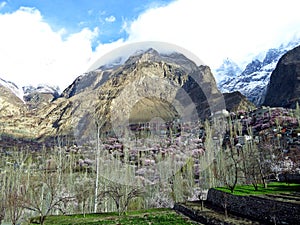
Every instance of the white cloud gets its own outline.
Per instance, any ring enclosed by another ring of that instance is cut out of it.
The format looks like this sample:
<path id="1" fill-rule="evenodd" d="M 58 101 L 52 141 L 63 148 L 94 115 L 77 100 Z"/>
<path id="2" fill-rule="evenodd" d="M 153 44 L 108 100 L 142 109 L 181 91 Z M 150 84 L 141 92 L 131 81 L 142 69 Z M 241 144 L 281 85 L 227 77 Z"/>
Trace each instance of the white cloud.
<path id="1" fill-rule="evenodd" d="M 296 33 L 300 34 L 300 16 L 298 12 L 299 6 L 298 0 L 286 0 L 283 4 L 282 0 L 253 0 L 249 1 L 231 0 L 212 0 L 208 1 L 200 0 L 178 0 L 166 6 L 152 8 L 143 13 L 134 21 L 123 20 L 123 25 L 121 29 L 126 31 L 129 36 L 127 40 L 121 39 L 112 43 L 100 43 L 96 49 L 92 50 L 92 42 L 101 32 L 97 29 L 91 30 L 84 27 L 80 32 L 73 34 L 67 34 L 67 28 L 56 32 L 44 21 L 40 12 L 33 8 L 22 8 L 12 13 L 0 14 L 0 77 L 21 85 L 45 83 L 59 85 L 62 90 L 79 75 L 87 71 L 94 62 L 106 53 L 125 44 L 140 41 L 162 41 L 180 46 L 192 52 L 212 68 L 218 67 L 224 58 L 229 57 L 241 64 L 250 54 L 257 54 L 266 49 L 274 47 L 291 38 Z M 112 22 L 115 18 L 106 17 Z"/>
<path id="2" fill-rule="evenodd" d="M 0 3 L 0 10 L 4 8 L 7 4 L 8 3 L 4 1 Z"/>
<path id="3" fill-rule="evenodd" d="M 55 85 L 59 85 L 62 90 L 88 68 L 93 53 L 91 47 L 92 43 L 92 39 L 96 37 L 98 33 L 98 28 L 92 31 L 86 28 L 77 33 L 70 35 L 66 37 L 66 31 L 63 29 L 55 33 L 48 24 L 44 22 L 42 17 L 39 11 L 33 8 L 27 8 L 23 7 L 18 10 L 10 14 L 0 14 L 0 30 L 1 34 L 0 39 L 0 60 L 1 64 L 0 71 L 0 77 L 7 80 L 15 82 L 20 85 L 46 83 Z M 61 38 L 64 34 L 65 39 Z"/>
<path id="4" fill-rule="evenodd" d="M 116 21 L 116 18 L 112 15 L 110 16 L 105 18 L 106 23 L 107 22 L 110 22 L 111 23 Z"/>
<path id="5" fill-rule="evenodd" d="M 141 15 L 126 28 L 129 35 L 129 41 L 161 41 L 170 42 L 186 48 L 194 53 L 207 64 L 213 67 L 219 66 L 221 62 L 225 57 L 229 57 L 240 63 L 248 57 L 251 53 L 256 54 L 263 50 L 273 47 L 292 37 L 296 31 L 300 32 L 300 15 L 298 11 L 300 4 L 298 0 L 288 0 L 284 2 L 277 0 L 270 1 L 266 0 L 262 1 L 258 0 L 245 1 L 235 0 L 212 0 L 208 1 L 200 0 L 179 0 L 166 6 L 152 9 L 150 9 Z"/>

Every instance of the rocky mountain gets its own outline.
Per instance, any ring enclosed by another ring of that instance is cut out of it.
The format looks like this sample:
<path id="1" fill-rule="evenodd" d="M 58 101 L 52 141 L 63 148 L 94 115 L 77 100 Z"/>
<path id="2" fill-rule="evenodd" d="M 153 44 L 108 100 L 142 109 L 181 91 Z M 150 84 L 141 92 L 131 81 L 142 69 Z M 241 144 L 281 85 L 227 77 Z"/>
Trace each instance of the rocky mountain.
<path id="1" fill-rule="evenodd" d="M 0 78 L 0 86 L 5 87 L 7 92 L 9 90 L 12 94 L 24 103 L 27 105 L 25 106 L 31 109 L 40 108 L 52 101 L 60 96 L 60 92 L 59 87 L 55 87 L 48 85 L 45 84 L 35 87 L 31 85 L 29 86 L 25 86 L 21 88 L 14 83 Z M 4 93 L 1 95 L 4 96 Z"/>
<path id="2" fill-rule="evenodd" d="M 20 98 L 23 94 L 18 87 L 14 83 L 6 81 L 0 78 L 0 111 L 1 115 L 6 116 L 20 115 L 24 112 L 26 108 L 24 103 Z"/>
<path id="3" fill-rule="evenodd" d="M 174 52 L 166 54 L 160 53 L 153 49 L 149 49 L 137 53 L 129 57 L 124 63 L 111 66 L 102 66 L 95 70 L 78 77 L 71 85 L 58 96 L 58 92 L 52 89 L 39 87 L 35 88 L 29 87 L 24 87 L 24 102 L 16 97 L 25 110 L 22 116 L 15 115 L 10 120 L 1 114 L 1 121 L 4 128 L 3 133 L 19 137 L 20 136 L 40 140 L 58 136 L 72 136 L 89 138 L 92 132 L 93 137 L 97 126 L 103 132 L 108 132 L 112 129 L 120 129 L 130 124 L 147 123 L 156 118 L 160 118 L 165 121 L 170 121 L 175 119 L 188 120 L 195 120 L 207 118 L 211 113 L 225 108 L 225 103 L 223 97 L 219 91 L 209 67 L 203 65 L 199 66 L 182 54 Z M 9 96 L 6 92 L 13 94 L 9 89 L 5 89 L 5 93 L 0 95 Z"/>
<path id="4" fill-rule="evenodd" d="M 226 110 L 230 112 L 247 111 L 245 112 L 250 111 L 256 108 L 254 104 L 249 101 L 246 97 L 239 92 L 237 91 L 230 93 L 224 93 L 224 98 L 226 105 Z"/>
<path id="5" fill-rule="evenodd" d="M 150 122 L 151 119 L 159 117 L 166 121 L 170 121 L 177 118 L 186 119 L 190 117 L 204 118 L 210 115 L 212 110 L 217 110 L 221 105 L 221 94 L 218 90 L 213 76 L 209 68 L 205 66 L 198 66 L 193 62 L 180 53 L 174 53 L 166 55 L 160 53 L 153 49 L 148 50 L 132 56 L 128 58 L 124 64 L 111 67 L 101 67 L 96 70 L 83 75 L 79 77 L 62 93 L 62 97 L 53 102 L 51 105 L 52 110 L 44 109 L 48 111 L 47 118 L 56 118 L 55 121 L 49 119 L 48 124 L 43 127 L 51 127 L 50 124 L 55 124 L 48 132 L 53 133 L 68 130 L 75 127 L 80 134 L 80 136 L 84 136 L 86 131 L 95 125 L 95 119 L 99 122 L 99 126 L 103 129 L 108 130 L 115 126 L 123 126 L 127 123 L 143 123 Z"/>
<path id="6" fill-rule="evenodd" d="M 24 96 L 23 90 L 20 88 L 14 83 L 10 81 L 7 81 L 1 78 L 0 79 L 0 85 L 7 88 L 8 89 L 16 96 L 22 100 L 23 98 L 23 94 Z"/>
<path id="7" fill-rule="evenodd" d="M 244 95 L 252 102 L 256 105 L 261 105 L 264 101 L 264 97 L 266 93 L 266 88 L 270 80 L 271 73 L 275 69 L 276 65 L 279 60 L 286 52 L 300 44 L 300 39 L 295 39 L 297 40 L 292 41 L 287 44 L 283 44 L 277 48 L 273 48 L 268 50 L 265 54 L 258 54 L 260 55 L 264 55 L 264 57 L 255 57 L 245 68 L 242 72 L 237 69 L 230 70 L 234 73 L 228 73 L 223 64 L 219 69 L 215 70 L 218 77 L 224 77 L 218 83 L 219 89 L 224 93 L 228 93 L 236 91 L 240 91 Z M 233 65 L 235 63 L 230 63 Z"/>
<path id="8" fill-rule="evenodd" d="M 275 69 L 271 75 L 270 82 L 267 89 L 265 99 L 263 104 L 273 107 L 278 107 L 278 106 L 290 108 L 295 108 L 297 101 L 300 102 L 300 46 L 299 46 L 289 51 L 284 55 L 282 57 L 279 61 Z"/>
<path id="9" fill-rule="evenodd" d="M 37 87 L 29 86 L 25 86 L 21 89 L 23 89 L 24 96 L 23 94 L 23 99 L 26 103 L 26 104 L 30 109 L 34 109 L 41 108 L 47 105 L 52 101 L 59 97 L 59 89 L 58 87 L 54 87 L 47 85 L 38 85 Z"/>

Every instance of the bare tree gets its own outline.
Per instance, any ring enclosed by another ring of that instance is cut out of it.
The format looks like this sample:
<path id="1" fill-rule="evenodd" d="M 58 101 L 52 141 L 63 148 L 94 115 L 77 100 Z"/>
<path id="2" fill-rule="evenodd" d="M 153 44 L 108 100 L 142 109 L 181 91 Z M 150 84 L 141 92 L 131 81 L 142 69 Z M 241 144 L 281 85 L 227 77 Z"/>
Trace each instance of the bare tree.
<path id="1" fill-rule="evenodd" d="M 6 210 L 9 217 L 13 225 L 17 224 L 23 214 L 22 200 L 22 196 L 19 191 L 18 188 L 14 187 L 9 190 L 7 190 L 5 202 L 6 202 Z"/>
<path id="2" fill-rule="evenodd" d="M 123 214 L 126 211 L 131 200 L 138 197 L 142 197 L 143 196 L 143 192 L 140 187 L 125 185 L 118 183 L 108 181 L 107 180 L 108 184 L 106 184 L 106 190 L 100 192 L 99 197 L 102 198 L 106 196 L 107 196 L 113 199 L 116 205 L 119 215 Z"/>
<path id="3" fill-rule="evenodd" d="M 53 210 L 58 210 L 64 213 L 64 209 L 69 201 L 74 200 L 74 198 L 65 193 L 60 189 L 61 185 L 57 182 L 58 180 L 58 175 L 54 173 L 49 173 L 46 171 L 42 171 L 41 173 L 31 177 L 28 185 L 22 189 L 23 198 L 22 201 L 22 206 L 26 209 L 39 213 L 39 223 L 44 224 L 46 218 Z"/>
<path id="4" fill-rule="evenodd" d="M 251 141 L 249 141 L 241 148 L 240 153 L 240 157 L 242 162 L 241 165 L 241 171 L 243 172 L 246 183 L 250 182 L 253 186 L 255 190 L 258 190 L 258 184 L 260 183 L 261 179 L 260 162 L 258 149 L 255 144 Z"/>
<path id="5" fill-rule="evenodd" d="M 5 172 L 3 173 L 4 177 L 3 178 L 4 188 L 2 191 L 4 205 L 3 203 L 3 207 L 5 208 L 6 214 L 10 220 L 13 225 L 17 224 L 20 219 L 23 215 L 24 210 L 22 206 L 22 202 L 23 196 L 21 192 L 22 187 L 28 182 L 25 180 L 26 174 L 25 172 L 27 167 L 30 166 L 30 162 L 28 162 L 30 158 L 28 153 L 25 148 L 20 151 L 15 149 L 6 160 Z"/>
<path id="6" fill-rule="evenodd" d="M 79 208 L 81 204 L 81 209 L 82 213 L 84 216 L 85 217 L 87 202 L 92 195 L 93 195 L 93 191 L 94 191 L 92 187 L 93 185 L 93 180 L 88 178 L 89 177 L 82 177 L 78 179 L 74 185 L 75 185 L 74 189 L 75 193 L 75 197 L 78 203 Z"/>

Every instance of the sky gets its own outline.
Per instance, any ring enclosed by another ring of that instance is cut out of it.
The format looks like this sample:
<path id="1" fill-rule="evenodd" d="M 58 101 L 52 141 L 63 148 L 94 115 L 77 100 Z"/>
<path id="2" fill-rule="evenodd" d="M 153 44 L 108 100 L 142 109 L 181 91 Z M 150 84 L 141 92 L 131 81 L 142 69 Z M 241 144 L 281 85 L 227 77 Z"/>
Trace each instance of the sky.
<path id="1" fill-rule="evenodd" d="M 62 91 L 78 76 L 86 72 L 101 57 L 112 50 L 130 43 L 140 42 L 159 41 L 177 45 L 191 52 L 214 70 L 220 66 L 225 58 L 230 58 L 242 66 L 258 54 L 300 36 L 300 25 L 299 0 L 225 0 L 100 0 L 0 0 L 0 77 L 13 82 L 20 86 L 44 84 L 58 85 Z"/>

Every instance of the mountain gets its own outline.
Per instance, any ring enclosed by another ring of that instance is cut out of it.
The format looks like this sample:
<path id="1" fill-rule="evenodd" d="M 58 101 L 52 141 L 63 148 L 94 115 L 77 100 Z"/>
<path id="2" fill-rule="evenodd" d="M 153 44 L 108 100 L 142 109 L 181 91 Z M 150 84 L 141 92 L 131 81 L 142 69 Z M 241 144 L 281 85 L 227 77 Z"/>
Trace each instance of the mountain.
<path id="1" fill-rule="evenodd" d="M 218 89 L 215 80 L 209 67 L 203 65 L 199 66 L 182 54 L 177 52 L 167 53 L 160 53 L 152 48 L 137 52 L 124 61 L 108 65 L 103 65 L 92 71 L 81 75 L 59 95 L 55 88 L 42 86 L 35 88 L 29 86 L 23 88 L 25 102 L 14 96 L 25 109 L 23 115 L 14 115 L 10 120 L 1 113 L 0 122 L 5 128 L 1 133 L 17 137 L 25 137 L 31 140 L 48 140 L 52 137 L 63 136 L 88 139 L 92 135 L 94 140 L 96 125 L 104 133 L 119 130 L 132 124 L 148 123 L 159 118 L 165 122 L 179 119 L 183 121 L 196 121 L 207 118 L 214 112 L 225 109 L 225 103 L 222 95 Z M 5 91 L 14 95 L 7 87 Z M 6 93 L 2 95 L 8 96 Z"/>
<path id="2" fill-rule="evenodd" d="M 218 83 L 223 80 L 233 78 L 238 74 L 239 74 L 243 71 L 242 70 L 238 65 L 237 63 L 236 63 L 232 60 L 228 58 L 226 58 L 223 62 L 221 66 L 215 70 L 215 73 L 214 73 L 216 80 Z"/>
<path id="3" fill-rule="evenodd" d="M 29 86 L 25 86 L 22 88 L 24 93 L 23 98 L 26 103 L 26 104 L 30 109 L 34 109 L 41 108 L 47 105 L 52 101 L 59 97 L 59 89 L 58 87 L 54 87 L 47 85 L 38 85 L 37 87 Z"/>
<path id="4" fill-rule="evenodd" d="M 48 125 L 41 125 L 50 128 L 47 132 L 54 134 L 57 132 L 70 131 L 75 132 L 71 129 L 79 129 L 80 136 L 84 136 L 95 124 L 96 117 L 98 124 L 103 130 L 109 130 L 115 126 L 123 126 L 127 123 L 133 124 L 150 122 L 152 118 L 161 118 L 165 121 L 171 121 L 178 118 L 185 119 L 189 117 L 204 118 L 210 116 L 212 110 L 218 110 L 222 96 L 218 90 L 213 76 L 210 70 L 207 66 L 198 66 L 193 62 L 180 53 L 162 54 L 153 49 L 148 50 L 131 56 L 121 65 L 110 67 L 102 66 L 95 70 L 78 77 L 61 95 L 62 97 L 53 102 L 50 106 L 52 110 L 44 108 L 44 112 L 49 111 L 46 117 L 53 120 L 47 121 Z"/>
<path id="5" fill-rule="evenodd" d="M 267 89 L 265 99 L 263 104 L 273 107 L 278 107 L 278 106 L 290 108 L 295 108 L 296 102 L 300 100 L 300 45 L 284 54 L 278 63 L 275 69 L 271 75 L 270 82 Z"/>
<path id="6" fill-rule="evenodd" d="M 2 90 L 4 87 L 6 91 L 5 94 L 3 89 L 1 95 L 3 99 L 6 94 L 7 96 L 7 91 L 14 95 L 13 99 L 11 96 L 11 101 L 15 101 L 15 97 L 19 98 L 18 103 L 20 99 L 29 109 L 43 108 L 42 107 L 48 104 L 55 99 L 59 97 L 60 93 L 60 91 L 58 87 L 53 87 L 49 85 L 43 84 L 45 85 L 39 85 L 36 87 L 29 85 L 31 86 L 25 86 L 21 88 L 20 88 L 14 83 L 0 78 L 0 86 L 2 86 Z"/>
<path id="7" fill-rule="evenodd" d="M 8 89 L 16 96 L 20 99 L 23 100 L 23 94 L 24 96 L 23 90 L 19 88 L 16 84 L 10 81 L 7 81 L 1 78 L 0 79 L 0 85 L 7 88 Z"/>
<path id="8" fill-rule="evenodd" d="M 41 129 L 40 125 L 41 121 L 45 119 L 43 114 L 39 114 L 41 109 L 49 106 L 55 98 L 59 97 L 58 90 L 47 85 L 40 85 L 37 87 L 29 86 L 20 88 L 12 82 L 0 79 L 0 139 L 2 144 L 0 146 L 3 146 L 3 140 L 7 140 L 7 145 L 15 145 L 22 146 L 23 138 L 27 139 L 26 143 L 30 143 L 39 136 Z"/>
<path id="9" fill-rule="evenodd" d="M 10 116 L 18 115 L 22 114 L 26 109 L 24 102 L 21 100 L 22 94 L 23 96 L 22 90 L 19 89 L 14 83 L 6 81 L 0 78 L 0 112 L 2 116 Z"/>
<path id="10" fill-rule="evenodd" d="M 237 91 L 230 93 L 224 93 L 224 98 L 226 106 L 226 110 L 230 112 L 247 111 L 245 112 L 250 111 L 256 108 L 255 105 L 247 100 L 247 98 L 239 92 Z"/>
<path id="11" fill-rule="evenodd" d="M 235 75 L 231 73 L 229 77 L 227 71 L 222 69 L 223 65 L 218 69 L 216 71 L 218 77 L 225 77 L 218 82 L 218 86 L 222 93 L 227 93 L 236 91 L 240 91 L 244 95 L 252 102 L 256 105 L 261 105 L 264 101 L 264 97 L 266 93 L 266 89 L 269 82 L 272 71 L 275 69 L 276 65 L 279 60 L 286 52 L 295 47 L 300 43 L 300 39 L 295 39 L 297 40 L 292 41 L 287 44 L 283 44 L 276 48 L 269 49 L 265 54 L 258 54 L 265 56 L 260 59 L 258 59 L 262 57 L 255 57 L 245 68 L 241 73 L 237 69 Z"/>

